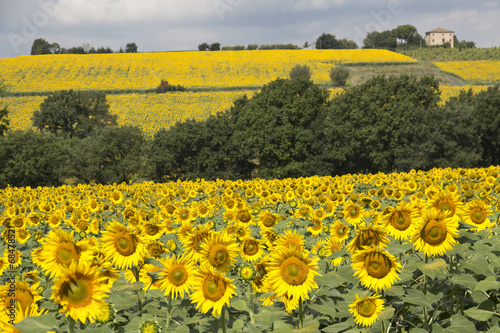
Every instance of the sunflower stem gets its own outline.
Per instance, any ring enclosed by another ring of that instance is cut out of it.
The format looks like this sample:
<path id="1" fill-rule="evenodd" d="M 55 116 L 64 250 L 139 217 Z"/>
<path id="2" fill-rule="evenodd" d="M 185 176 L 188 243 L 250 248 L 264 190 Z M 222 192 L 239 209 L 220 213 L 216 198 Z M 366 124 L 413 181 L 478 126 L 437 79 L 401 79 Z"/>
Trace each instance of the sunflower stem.
<path id="1" fill-rule="evenodd" d="M 301 296 L 299 299 L 299 319 L 298 328 L 301 329 L 303 328 L 303 300 Z"/>
<path id="2" fill-rule="evenodd" d="M 222 307 L 220 323 L 221 328 L 223 333 L 226 333 L 226 329 L 225 316 L 225 307 Z"/>
<path id="3" fill-rule="evenodd" d="M 254 297 L 255 295 L 252 284 L 253 283 L 249 282 L 249 292 L 250 310 L 250 319 L 252 324 L 256 323 L 255 322 L 254 316 L 255 310 Z"/>
<path id="4" fill-rule="evenodd" d="M 424 319 L 423 317 L 424 323 L 424 329 L 428 331 L 428 322 L 427 307 L 423 306 L 423 311 Z M 425 296 L 427 292 L 427 277 L 424 273 L 423 293 Z M 425 258 L 425 262 L 427 265 L 428 261 L 428 256 L 426 253 Z"/>
<path id="5" fill-rule="evenodd" d="M 167 313 L 167 317 L 166 326 L 167 332 L 169 329 L 169 325 L 171 320 L 172 304 L 171 306 L 172 299 L 170 294 L 169 297 L 167 299 L 168 308 Z"/>
<path id="6" fill-rule="evenodd" d="M 76 332 L 75 331 L 75 324 L 76 324 L 74 319 L 70 316 L 67 317 L 68 321 L 69 331 L 67 332 L 72 333 Z"/>

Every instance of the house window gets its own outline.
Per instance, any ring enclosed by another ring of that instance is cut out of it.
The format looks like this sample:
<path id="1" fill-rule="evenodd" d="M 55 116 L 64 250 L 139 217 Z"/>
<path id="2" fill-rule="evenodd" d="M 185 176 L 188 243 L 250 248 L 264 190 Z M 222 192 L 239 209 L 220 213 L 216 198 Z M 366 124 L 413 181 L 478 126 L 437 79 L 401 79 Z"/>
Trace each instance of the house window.
<path id="1" fill-rule="evenodd" d="M 443 44 L 445 41 L 444 37 L 442 40 Z"/>

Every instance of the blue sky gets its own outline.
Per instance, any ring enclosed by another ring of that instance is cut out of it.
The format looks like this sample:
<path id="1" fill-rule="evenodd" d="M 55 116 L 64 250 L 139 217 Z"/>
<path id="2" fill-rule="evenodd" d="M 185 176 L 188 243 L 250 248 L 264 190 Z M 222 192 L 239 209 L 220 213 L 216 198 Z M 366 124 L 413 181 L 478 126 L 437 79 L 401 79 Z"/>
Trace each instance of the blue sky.
<path id="1" fill-rule="evenodd" d="M 176 50 L 195 50 L 199 44 L 218 42 L 224 45 L 291 43 L 301 46 L 307 41 L 310 45 L 324 32 L 355 41 L 361 47 L 367 32 L 389 30 L 403 24 L 413 24 L 421 35 L 439 26 L 455 31 L 459 40 L 472 40 L 480 47 L 500 46 L 500 5 L 498 1 L 484 0 L 311 0 L 110 0 L 0 0 L 0 58 L 29 55 L 33 41 L 42 37 L 51 43 L 56 42 L 62 47 L 80 46 L 86 43 L 95 47 L 108 46 L 116 50 L 130 42 L 135 42 L 140 52 Z"/>

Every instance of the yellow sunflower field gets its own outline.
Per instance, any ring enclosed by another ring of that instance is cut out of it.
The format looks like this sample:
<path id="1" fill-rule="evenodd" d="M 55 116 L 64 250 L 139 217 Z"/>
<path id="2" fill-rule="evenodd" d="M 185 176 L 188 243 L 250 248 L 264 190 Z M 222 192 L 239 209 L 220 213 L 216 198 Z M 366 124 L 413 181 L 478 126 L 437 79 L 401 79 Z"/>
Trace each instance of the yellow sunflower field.
<path id="1" fill-rule="evenodd" d="M 437 169 L 387 174 L 361 174 L 276 180 L 196 181 L 24 188 L 8 187 L 0 191 L 1 258 L 0 323 L 2 332 L 366 332 L 445 332 L 497 332 L 499 318 L 500 262 L 499 219 L 500 167 L 470 169 Z"/>
<path id="2" fill-rule="evenodd" d="M 458 61 L 438 62 L 434 63 L 439 69 L 453 74 L 468 82 L 471 82 L 479 84 L 489 84 L 500 83 L 500 61 L 494 60 L 477 60 L 475 61 Z"/>

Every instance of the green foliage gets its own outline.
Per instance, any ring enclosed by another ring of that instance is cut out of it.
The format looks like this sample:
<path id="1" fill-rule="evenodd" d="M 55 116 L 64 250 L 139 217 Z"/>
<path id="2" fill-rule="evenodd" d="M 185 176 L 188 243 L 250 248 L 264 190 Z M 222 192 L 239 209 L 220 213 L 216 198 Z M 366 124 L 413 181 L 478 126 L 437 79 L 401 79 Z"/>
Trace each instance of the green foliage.
<path id="1" fill-rule="evenodd" d="M 257 50 L 259 46 L 258 44 L 248 44 L 246 49 L 249 50 Z"/>
<path id="2" fill-rule="evenodd" d="M 455 48 L 430 47 L 414 49 L 413 50 L 403 51 L 401 53 L 416 59 L 424 61 L 436 62 L 441 61 L 462 61 L 485 60 L 496 60 L 500 59 L 500 47 L 484 48 L 461 48 L 455 44 Z"/>
<path id="3" fill-rule="evenodd" d="M 293 67 L 290 72 L 290 79 L 293 80 L 299 78 L 304 78 L 308 80 L 312 79 L 311 78 L 311 71 L 309 66 L 307 65 L 297 65 Z"/>
<path id="4" fill-rule="evenodd" d="M 212 51 L 216 51 L 220 50 L 221 44 L 217 42 L 215 42 L 209 45 L 209 50 Z"/>
<path id="5" fill-rule="evenodd" d="M 204 42 L 204 43 L 198 45 L 198 50 L 200 51 L 204 51 L 208 50 L 209 46 L 208 43 Z"/>
<path id="6" fill-rule="evenodd" d="M 383 49 L 387 49 L 395 52 L 397 46 L 397 42 L 396 38 L 391 31 L 387 30 L 381 32 L 375 31 L 367 33 L 367 37 L 363 40 L 364 45 L 363 48 Z"/>
<path id="7" fill-rule="evenodd" d="M 127 182 L 140 179 L 144 176 L 146 168 L 145 155 L 143 151 L 145 149 L 146 143 L 143 132 L 139 127 L 126 126 L 116 127 L 114 126 L 101 129 L 94 132 L 89 136 L 81 140 L 76 141 L 71 152 L 71 170 L 67 170 L 70 176 L 86 183 L 118 183 Z"/>
<path id="8" fill-rule="evenodd" d="M 236 113 L 235 130 L 232 138 L 233 146 L 238 147 L 242 157 L 253 165 L 252 177 L 273 178 L 293 177 L 305 174 L 308 166 L 314 130 L 312 125 L 325 103 L 329 93 L 315 85 L 309 80 L 299 78 L 295 80 L 287 80 L 279 79 L 264 86 L 261 91 L 246 103 L 232 109 L 232 113 Z"/>
<path id="9" fill-rule="evenodd" d="M 245 46 L 243 45 L 237 45 L 235 46 L 224 46 L 223 45 L 222 50 L 245 50 Z"/>
<path id="10" fill-rule="evenodd" d="M 340 65 L 331 68 L 330 73 L 329 71 L 329 76 L 334 85 L 343 86 L 345 86 L 350 75 L 350 73 L 349 69 L 344 66 Z"/>
<path id="11" fill-rule="evenodd" d="M 285 44 L 264 44 L 260 45 L 259 49 L 261 50 L 265 50 L 284 49 L 300 49 L 300 47 L 296 45 L 289 43 Z"/>
<path id="12" fill-rule="evenodd" d="M 0 138 L 0 187 L 4 187 L 8 184 L 19 187 L 24 186 L 54 186 L 61 185 L 64 178 L 65 166 L 69 165 L 69 145 L 65 140 L 50 133 L 44 133 L 29 131 L 25 132 L 17 131 L 13 131 Z"/>
<path id="13" fill-rule="evenodd" d="M 33 126 L 43 131 L 48 131 L 57 135 L 65 135 L 82 138 L 89 135 L 94 130 L 117 124 L 117 116 L 109 113 L 109 105 L 106 100 L 106 95 L 100 92 L 86 91 L 63 90 L 48 96 L 40 106 L 40 109 L 35 111 L 32 118 Z"/>
<path id="14" fill-rule="evenodd" d="M 470 115 L 464 115 L 452 121 L 439 114 L 437 103 L 439 99 L 438 82 L 432 77 L 427 76 L 420 79 L 406 75 L 398 77 L 376 77 L 365 83 L 347 90 L 332 101 L 330 106 L 322 116 L 322 130 L 324 137 L 324 161 L 330 165 L 334 174 L 374 172 L 408 171 L 412 169 L 429 169 L 437 163 L 447 163 L 470 164 L 477 161 L 477 144 L 468 148 L 476 154 L 466 161 L 457 160 L 455 156 L 474 134 L 470 133 L 464 139 L 461 132 L 457 133 L 455 126 L 461 126 L 460 130 L 467 134 Z M 455 115 L 460 112 L 449 109 L 447 113 Z"/>
<path id="15" fill-rule="evenodd" d="M 185 91 L 185 87 L 184 87 L 180 85 L 170 85 L 166 79 L 162 79 L 159 85 L 156 90 L 157 93 L 164 93 L 168 91 Z"/>
<path id="16" fill-rule="evenodd" d="M 316 49 L 356 49 L 358 48 L 357 44 L 353 41 L 345 39 L 338 40 L 335 35 L 328 33 L 324 33 L 318 37 L 315 43 Z"/>
<path id="17" fill-rule="evenodd" d="M 10 122 L 8 118 L 8 111 L 7 106 L 2 107 L 4 108 L 0 107 L 0 136 L 3 136 L 6 131 L 8 130 Z M 7 89 L 5 84 L 1 79 L 0 81 L 0 98 L 1 98 Z"/>
<path id="18" fill-rule="evenodd" d="M 483 151 L 483 159 L 482 164 L 483 166 L 500 164 L 500 134 L 499 130 L 500 126 L 500 93 L 499 86 L 497 85 L 493 87 L 490 87 L 485 91 L 480 92 L 474 96 L 472 104 L 473 104 L 474 123 L 477 133 L 480 138 Z"/>
<path id="19" fill-rule="evenodd" d="M 128 53 L 137 53 L 138 49 L 137 44 L 134 42 L 130 43 L 127 43 L 126 45 L 125 52 Z"/>

